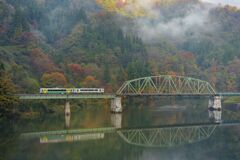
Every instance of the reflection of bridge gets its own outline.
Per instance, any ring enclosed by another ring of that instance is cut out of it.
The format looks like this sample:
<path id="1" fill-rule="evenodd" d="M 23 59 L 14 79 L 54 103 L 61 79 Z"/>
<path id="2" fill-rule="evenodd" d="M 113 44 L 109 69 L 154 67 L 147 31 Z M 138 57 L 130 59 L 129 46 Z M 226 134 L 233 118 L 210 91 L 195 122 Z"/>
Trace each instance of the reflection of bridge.
<path id="1" fill-rule="evenodd" d="M 118 131 L 118 133 L 127 143 L 140 146 L 155 147 L 169 147 L 176 146 L 193 143 L 201 141 L 210 137 L 216 129 L 217 125 L 201 125 L 197 126 L 192 126 L 184 127 L 186 126 L 172 127 L 161 128 L 145 129 L 134 129 Z"/>
<path id="2" fill-rule="evenodd" d="M 120 136 L 126 143 L 139 146 L 148 147 L 171 147 L 188 144 L 199 142 L 208 138 L 214 133 L 215 129 L 219 126 L 224 126 L 239 125 L 239 123 L 229 123 L 223 124 L 208 123 L 204 124 L 181 125 L 169 126 L 165 126 L 153 128 L 141 128 L 133 129 L 129 128 L 127 129 L 105 128 L 88 129 L 70 130 L 53 131 L 33 133 L 25 133 L 21 135 L 24 138 L 39 138 L 41 143 L 54 143 L 67 142 L 82 141 L 91 140 L 104 139 L 106 134 L 116 134 Z"/>
<path id="3" fill-rule="evenodd" d="M 220 104 L 221 101 L 220 96 L 240 96 L 240 93 L 217 93 L 213 88 L 208 82 L 193 78 L 180 76 L 160 75 L 161 76 L 156 76 L 140 78 L 127 81 L 121 86 L 115 94 L 87 94 L 71 95 L 73 94 L 68 95 L 38 94 L 28 94 L 18 95 L 20 99 L 31 99 L 29 100 L 38 99 L 94 99 L 92 98 L 99 99 L 111 99 L 111 111 L 116 112 L 122 112 L 121 97 L 124 96 L 208 96 L 213 97 L 214 101 L 219 101 L 213 104 Z"/>
<path id="4" fill-rule="evenodd" d="M 50 131 L 30 133 L 25 133 L 20 136 L 27 138 L 39 138 L 41 143 L 52 143 L 71 142 L 93 140 L 97 140 L 105 138 L 107 134 L 117 134 L 121 138 L 128 144 L 146 147 L 171 147 L 194 143 L 202 141 L 208 138 L 213 134 L 217 127 L 240 125 L 239 120 L 239 113 L 224 109 L 225 110 L 209 110 L 209 119 L 212 121 L 205 123 L 183 124 L 168 125 L 164 125 L 148 128 L 122 128 L 122 114 L 111 114 L 111 122 L 114 127 L 103 128 L 77 129 L 70 129 L 54 131 Z M 68 129 L 70 126 L 70 115 L 65 115 L 65 125 Z M 232 122 L 225 122 L 221 120 L 223 111 L 225 118 L 230 118 Z"/>

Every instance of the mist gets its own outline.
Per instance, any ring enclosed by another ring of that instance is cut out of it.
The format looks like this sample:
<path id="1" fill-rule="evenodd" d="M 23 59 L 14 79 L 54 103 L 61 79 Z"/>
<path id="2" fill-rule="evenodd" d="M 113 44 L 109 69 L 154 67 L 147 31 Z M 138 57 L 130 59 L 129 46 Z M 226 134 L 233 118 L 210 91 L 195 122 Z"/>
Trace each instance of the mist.
<path id="1" fill-rule="evenodd" d="M 49 0 L 51 1 L 45 0 L 35 0 L 38 5 L 40 9 L 46 16 L 41 19 L 40 22 L 41 27 L 40 27 L 36 30 L 32 30 L 32 31 L 35 35 L 36 36 L 42 39 L 48 40 L 50 42 L 54 42 L 59 39 L 60 39 L 65 36 L 71 32 L 75 25 L 84 21 L 84 24 L 87 18 L 90 14 L 95 13 L 99 10 L 99 7 L 96 5 L 95 0 L 87 0 L 89 1 L 81 0 Z"/>
<path id="2" fill-rule="evenodd" d="M 147 16 L 140 17 L 136 17 L 133 19 L 134 25 L 126 30 L 131 30 L 135 33 L 140 37 L 147 43 L 153 43 L 162 38 L 167 39 L 173 41 L 177 43 L 179 41 L 184 42 L 185 39 L 191 37 L 198 37 L 209 33 L 213 33 L 219 28 L 219 24 L 215 23 L 210 17 L 210 13 L 216 6 L 216 5 L 197 3 L 184 3 L 180 5 L 182 6 L 177 6 L 171 7 L 171 4 L 160 4 L 160 6 L 154 5 L 153 1 L 149 0 L 137 0 L 137 4 L 131 5 L 126 6 L 127 10 L 134 10 L 138 6 L 137 8 L 142 8 Z M 168 1 L 174 3 L 173 0 Z M 125 29 L 128 27 L 124 27 Z"/>
<path id="3" fill-rule="evenodd" d="M 224 5 L 229 5 L 234 6 L 240 8 L 240 1 L 238 0 L 203 0 L 201 1 L 215 4 L 219 5 L 217 4 Z"/>
<path id="4" fill-rule="evenodd" d="M 148 0 L 135 0 L 133 1 L 119 0 L 115 3 L 120 7 L 131 17 L 130 19 L 131 23 L 118 23 L 126 33 L 134 33 L 146 43 L 154 43 L 161 39 L 170 40 L 177 43 L 179 42 L 183 43 L 188 37 L 198 37 L 205 34 L 214 33 L 219 28 L 219 24 L 214 22 L 210 17 L 210 13 L 217 5 L 199 2 L 198 0 Z M 51 42 L 71 32 L 71 28 L 81 21 L 76 13 L 80 10 L 83 9 L 87 16 L 101 11 L 101 7 L 97 5 L 95 0 L 56 0 L 52 1 L 40 0 L 36 0 L 36 1 L 43 11 L 48 13 L 45 21 L 42 21 L 42 29 L 33 32 L 40 37 L 46 36 Z M 121 19 L 127 19 L 124 14 Z"/>

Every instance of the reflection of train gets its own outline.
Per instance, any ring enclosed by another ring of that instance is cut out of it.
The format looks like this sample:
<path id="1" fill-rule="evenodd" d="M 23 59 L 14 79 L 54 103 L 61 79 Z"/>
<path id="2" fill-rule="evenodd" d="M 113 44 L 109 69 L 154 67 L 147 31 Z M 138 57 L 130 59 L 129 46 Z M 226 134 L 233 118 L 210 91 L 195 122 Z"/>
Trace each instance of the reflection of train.
<path id="1" fill-rule="evenodd" d="M 72 94 L 87 93 L 104 93 L 104 88 L 40 88 L 40 94 Z"/>
<path id="2" fill-rule="evenodd" d="M 89 134 L 68 134 L 64 135 L 66 134 L 60 135 L 62 134 L 58 135 L 51 135 L 40 137 L 40 143 L 52 143 L 69 142 L 81 141 L 94 140 L 103 139 L 104 137 L 104 133 L 91 133 Z"/>

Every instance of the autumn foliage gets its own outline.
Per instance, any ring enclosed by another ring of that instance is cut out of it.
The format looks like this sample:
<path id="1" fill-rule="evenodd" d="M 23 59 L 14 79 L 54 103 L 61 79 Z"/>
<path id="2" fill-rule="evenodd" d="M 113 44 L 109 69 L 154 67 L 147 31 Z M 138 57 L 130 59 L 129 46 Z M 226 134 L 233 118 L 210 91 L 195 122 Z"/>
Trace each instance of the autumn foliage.
<path id="1" fill-rule="evenodd" d="M 67 85 L 67 80 L 64 74 L 59 72 L 53 72 L 51 73 L 47 73 L 43 74 L 42 79 L 42 83 L 43 87 L 63 87 Z"/>
<path id="2" fill-rule="evenodd" d="M 68 65 L 71 71 L 74 76 L 82 76 L 84 73 L 84 69 L 81 65 L 73 63 L 72 63 Z"/>
<path id="3" fill-rule="evenodd" d="M 96 0 L 97 4 L 101 5 L 102 7 L 108 11 L 113 12 L 117 12 L 123 15 L 133 17 L 145 16 L 150 15 L 149 10 L 149 8 L 153 8 L 157 6 L 167 6 L 176 4 L 177 0 L 154 0 L 148 1 L 148 5 L 147 7 L 144 5 L 147 5 L 140 0 Z"/>
<path id="4" fill-rule="evenodd" d="M 82 87 L 99 87 L 100 82 L 97 80 L 96 80 L 94 76 L 87 76 L 83 81 L 81 84 Z"/>
<path id="5" fill-rule="evenodd" d="M 30 54 L 30 57 L 32 65 L 39 73 L 49 72 L 53 71 L 57 69 L 54 64 L 52 60 L 50 59 L 48 55 L 44 53 L 41 49 L 37 48 L 35 48 L 31 50 L 29 54 Z"/>
<path id="6" fill-rule="evenodd" d="M 185 20 L 195 11 L 190 9 L 191 4 L 200 6 L 198 10 L 209 8 L 201 5 L 201 2 L 189 0 L 96 0 L 97 4 L 101 7 L 93 12 L 87 1 L 83 3 L 79 1 L 82 7 L 77 7 L 72 11 L 71 6 L 76 2 L 68 1 L 60 2 L 59 0 L 43 1 L 40 6 L 38 1 L 7 1 L 5 0 L 0 2 L 0 59 L 6 66 L 7 71 L 12 77 L 13 82 L 19 87 L 21 92 L 28 93 L 38 92 L 38 87 L 59 87 L 63 86 L 70 87 L 104 87 L 106 92 L 114 92 L 121 86 L 124 81 L 141 77 L 160 75 L 183 76 L 198 78 L 210 82 L 213 87 L 220 91 L 234 91 L 240 89 L 240 58 L 239 47 L 240 41 L 239 37 L 240 15 L 240 11 L 236 8 L 230 6 L 213 8 L 209 13 L 205 23 L 206 27 L 197 26 L 186 30 L 182 30 L 184 36 L 178 35 L 174 36 L 174 29 L 184 29 Z M 157 28 L 160 21 L 160 26 L 172 26 L 169 30 L 170 33 L 158 33 L 155 40 L 154 36 L 151 42 L 151 34 L 140 33 L 145 26 L 140 26 L 132 20 L 142 20 L 146 18 L 150 20 L 149 26 Z M 149 14 L 146 9 L 152 9 L 161 11 L 161 17 L 145 16 Z M 125 15 L 118 19 L 115 13 Z M 180 21 L 180 26 L 175 25 L 175 20 Z M 211 23 L 216 26 L 208 28 Z M 55 16 L 50 16 L 53 12 Z"/>

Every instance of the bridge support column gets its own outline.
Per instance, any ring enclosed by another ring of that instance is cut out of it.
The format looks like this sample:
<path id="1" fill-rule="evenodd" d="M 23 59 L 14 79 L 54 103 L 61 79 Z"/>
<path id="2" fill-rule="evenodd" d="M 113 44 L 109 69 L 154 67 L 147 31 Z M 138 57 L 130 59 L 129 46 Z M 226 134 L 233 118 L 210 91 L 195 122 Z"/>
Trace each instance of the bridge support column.
<path id="1" fill-rule="evenodd" d="M 111 123 L 114 127 L 118 129 L 122 128 L 122 114 L 111 114 Z"/>
<path id="2" fill-rule="evenodd" d="M 65 106 L 65 116 L 67 116 L 71 114 L 70 106 L 70 102 L 66 101 Z"/>
<path id="3" fill-rule="evenodd" d="M 222 120 L 221 119 L 222 112 L 221 109 L 221 97 L 219 96 L 215 96 L 209 99 L 209 107 L 208 105 L 209 111 L 209 119 L 214 122 L 217 123 L 221 123 Z"/>
<path id="4" fill-rule="evenodd" d="M 70 121 L 71 119 L 71 115 L 69 114 L 67 114 L 69 115 L 65 114 L 65 128 L 68 128 L 66 129 L 70 128 L 70 123 L 71 125 Z"/>
<path id="5" fill-rule="evenodd" d="M 209 110 L 209 119 L 214 122 L 217 123 L 221 123 L 222 121 L 221 116 L 222 118 L 222 111 L 216 111 L 218 110 L 212 111 Z"/>
<path id="6" fill-rule="evenodd" d="M 113 99 L 111 99 L 111 112 L 114 113 L 122 113 L 123 109 L 122 110 L 121 97 L 117 97 Z"/>
<path id="7" fill-rule="evenodd" d="M 213 110 L 211 111 L 216 110 L 221 111 L 221 96 L 215 96 L 209 99 L 209 107 L 208 105 L 209 110 Z"/>

